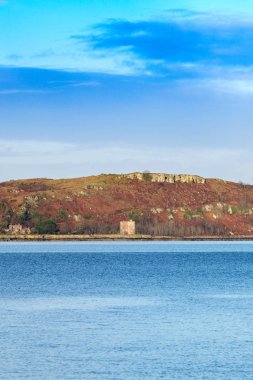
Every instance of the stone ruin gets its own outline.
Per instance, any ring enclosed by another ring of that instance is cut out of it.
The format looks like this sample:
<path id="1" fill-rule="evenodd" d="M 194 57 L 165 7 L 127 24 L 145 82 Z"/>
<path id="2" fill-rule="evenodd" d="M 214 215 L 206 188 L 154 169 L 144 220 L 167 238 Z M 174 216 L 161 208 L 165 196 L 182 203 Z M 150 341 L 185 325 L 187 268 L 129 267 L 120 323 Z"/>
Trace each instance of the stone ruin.
<path id="1" fill-rule="evenodd" d="M 14 235 L 20 234 L 23 235 L 31 234 L 31 229 L 28 227 L 24 227 L 20 224 L 15 224 L 17 225 L 9 225 L 9 227 L 6 231 L 6 233 L 8 233 Z"/>

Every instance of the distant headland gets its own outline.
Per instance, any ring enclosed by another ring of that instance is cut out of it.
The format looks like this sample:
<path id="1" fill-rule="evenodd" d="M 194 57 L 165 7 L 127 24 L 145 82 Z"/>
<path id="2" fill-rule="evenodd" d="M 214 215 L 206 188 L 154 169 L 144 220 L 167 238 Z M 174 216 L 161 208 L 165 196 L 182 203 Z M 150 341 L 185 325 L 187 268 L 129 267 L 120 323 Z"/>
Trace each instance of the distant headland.
<path id="1" fill-rule="evenodd" d="M 168 240 L 183 239 L 187 240 L 242 239 L 250 239 L 253 235 L 253 186 L 241 183 L 237 183 L 216 179 L 208 179 L 197 175 L 181 174 L 150 173 L 146 171 L 127 174 L 108 174 L 70 179 L 53 180 L 49 179 L 38 179 L 16 180 L 0 183 L 0 240 L 116 240 Z"/>

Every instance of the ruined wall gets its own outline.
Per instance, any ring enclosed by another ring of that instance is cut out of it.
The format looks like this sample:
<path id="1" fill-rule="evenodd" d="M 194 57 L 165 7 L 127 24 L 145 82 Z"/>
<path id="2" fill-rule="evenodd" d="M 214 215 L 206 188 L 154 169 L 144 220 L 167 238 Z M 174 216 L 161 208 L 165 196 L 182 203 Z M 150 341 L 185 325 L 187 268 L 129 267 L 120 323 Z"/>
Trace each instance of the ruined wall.
<path id="1" fill-rule="evenodd" d="M 16 225 L 10 225 L 8 229 L 7 228 L 6 233 L 12 234 L 14 235 L 19 234 L 28 235 L 26 234 L 31 234 L 31 231 L 29 227 L 23 227 L 22 225 L 18 224 Z"/>
<path id="2" fill-rule="evenodd" d="M 140 180 L 144 180 L 149 177 L 151 182 L 168 183 L 177 183 L 175 182 L 184 183 L 194 183 L 201 184 L 205 183 L 205 179 L 202 177 L 195 175 L 174 174 L 156 173 L 140 173 L 136 172 L 138 173 L 132 173 L 120 176 L 121 178 L 136 179 Z"/>

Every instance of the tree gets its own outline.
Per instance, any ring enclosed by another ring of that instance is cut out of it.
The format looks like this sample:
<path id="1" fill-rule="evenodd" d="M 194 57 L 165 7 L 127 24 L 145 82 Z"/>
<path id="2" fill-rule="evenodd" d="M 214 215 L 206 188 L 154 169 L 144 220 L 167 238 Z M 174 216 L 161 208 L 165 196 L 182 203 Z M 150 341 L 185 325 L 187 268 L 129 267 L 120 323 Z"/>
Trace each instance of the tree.
<path id="1" fill-rule="evenodd" d="M 42 221 L 43 220 L 38 221 L 35 225 L 35 227 L 37 231 L 37 233 L 42 234 L 55 234 L 57 231 L 57 226 L 55 222 L 50 218 L 49 219 Z"/>

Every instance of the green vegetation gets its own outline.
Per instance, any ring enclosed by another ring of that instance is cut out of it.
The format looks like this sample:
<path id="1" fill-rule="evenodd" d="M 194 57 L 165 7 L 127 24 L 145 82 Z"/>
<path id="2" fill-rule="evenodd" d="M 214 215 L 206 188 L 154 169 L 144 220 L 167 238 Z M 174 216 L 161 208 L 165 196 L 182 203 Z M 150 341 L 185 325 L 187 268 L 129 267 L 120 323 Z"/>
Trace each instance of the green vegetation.
<path id="1" fill-rule="evenodd" d="M 133 220 L 138 221 L 142 214 L 142 212 L 138 211 L 132 211 L 127 214 L 128 218 Z"/>
<path id="2" fill-rule="evenodd" d="M 0 201 L 0 212 L 4 212 L 6 208 L 6 203 L 4 201 Z"/>
<path id="3" fill-rule="evenodd" d="M 55 222 L 50 218 L 48 219 L 43 221 L 41 220 L 39 221 L 35 224 L 35 228 L 38 234 L 55 234 L 57 231 L 57 226 Z"/>
<path id="4" fill-rule="evenodd" d="M 188 208 L 186 208 L 185 211 L 186 211 L 184 215 L 183 216 L 184 218 L 188 220 L 192 220 L 194 217 L 192 210 L 191 210 Z"/>
<path id="5" fill-rule="evenodd" d="M 231 207 L 230 205 L 232 215 L 234 215 L 238 213 L 238 207 L 234 205 L 232 205 Z"/>
<path id="6" fill-rule="evenodd" d="M 32 219 L 35 220 L 40 220 L 41 219 L 41 215 L 36 211 L 32 213 Z"/>
<path id="7" fill-rule="evenodd" d="M 195 210 L 195 212 L 188 208 L 185 208 L 185 212 L 186 211 L 183 217 L 188 220 L 192 220 L 196 218 L 204 218 L 204 214 L 202 209 L 201 207 L 197 207 Z"/>
<path id="8" fill-rule="evenodd" d="M 92 215 L 90 214 L 84 214 L 83 217 L 85 220 L 90 220 L 92 217 Z"/>
<path id="9" fill-rule="evenodd" d="M 37 212 L 34 212 L 32 216 L 33 217 L 34 225 L 36 233 L 41 234 L 54 234 L 58 232 L 58 230 L 56 222 L 48 215 L 42 215 Z"/>
<path id="10" fill-rule="evenodd" d="M 196 210 L 196 214 L 200 216 L 202 218 L 204 218 L 204 214 L 202 208 L 201 207 L 197 207 Z"/>
<path id="11" fill-rule="evenodd" d="M 19 216 L 20 218 L 21 223 L 24 222 L 28 221 L 31 217 L 29 209 L 25 208 L 24 211 L 23 209 Z"/>
<path id="12" fill-rule="evenodd" d="M 146 182 L 151 182 L 152 180 L 152 174 L 148 173 L 149 172 L 144 172 L 143 175 L 143 180 Z"/>
<path id="13" fill-rule="evenodd" d="M 56 215 L 56 219 L 59 220 L 60 220 L 64 219 L 68 217 L 68 213 L 67 211 L 62 209 L 63 210 L 58 211 Z"/>
<path id="14" fill-rule="evenodd" d="M 4 220 L 6 221 L 2 221 L 0 224 L 0 232 L 5 232 L 5 231 L 8 227 L 8 221 Z"/>
<path id="15" fill-rule="evenodd" d="M 39 182 L 18 182 L 17 184 L 17 188 L 21 190 L 23 190 L 29 192 L 47 191 L 53 189 L 45 183 L 37 181 Z"/>

